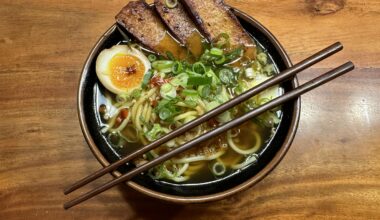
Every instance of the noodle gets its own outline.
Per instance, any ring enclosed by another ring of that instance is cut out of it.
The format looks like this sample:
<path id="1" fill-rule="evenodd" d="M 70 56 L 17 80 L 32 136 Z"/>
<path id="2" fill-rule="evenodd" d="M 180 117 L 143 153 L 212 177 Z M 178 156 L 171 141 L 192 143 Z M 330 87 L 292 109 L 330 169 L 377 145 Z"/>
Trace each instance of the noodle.
<path id="1" fill-rule="evenodd" d="M 253 163 L 257 162 L 258 158 L 259 157 L 256 154 L 252 155 L 252 156 L 241 163 L 237 164 L 231 166 L 232 169 L 240 169 L 252 163 Z"/>
<path id="2" fill-rule="evenodd" d="M 152 115 L 152 107 L 148 104 L 147 103 L 148 107 L 147 111 L 145 115 L 144 117 L 145 121 L 145 122 L 149 122 Z"/>
<path id="3" fill-rule="evenodd" d="M 143 107 L 142 110 L 142 114 L 141 112 L 140 120 L 142 117 L 143 120 L 141 121 L 146 122 L 146 116 L 148 109 L 148 103 L 146 102 Z"/>
<path id="4" fill-rule="evenodd" d="M 189 176 L 191 176 L 195 174 L 200 170 L 207 164 L 202 161 L 201 162 L 197 162 L 189 163 L 189 167 L 188 168 L 185 172 L 184 175 Z"/>
<path id="5" fill-rule="evenodd" d="M 187 112 L 182 114 L 175 117 L 174 116 L 174 121 L 178 121 L 183 119 L 189 116 L 194 116 L 198 114 L 198 112 L 196 111 L 189 111 Z"/>
<path id="6" fill-rule="evenodd" d="M 237 53 L 235 58 L 225 63 L 218 63 L 235 53 L 223 54 L 232 48 L 214 48 L 213 44 L 209 44 L 210 49 L 204 52 L 207 56 L 194 62 L 170 59 L 155 55 L 156 62 L 151 60 L 149 73 L 145 73 L 142 86 L 115 96 L 105 93 L 105 102 L 107 117 L 101 118 L 104 123 L 101 131 L 116 148 L 122 146 L 129 148 L 129 143 L 133 143 L 132 148 L 144 146 L 191 121 L 242 93 L 270 77 L 273 68 L 266 67 L 273 63 L 251 60 L 243 63 L 239 61 L 241 54 Z M 148 175 L 157 180 L 165 179 L 174 182 L 199 182 L 212 180 L 223 177 L 258 161 L 257 153 L 273 135 L 276 126 L 280 120 L 276 111 L 263 113 L 258 118 L 211 139 L 149 170 Z M 256 107 L 261 103 L 277 97 L 279 95 L 270 92 L 279 91 L 278 87 L 274 87 L 270 91 L 268 90 L 200 125 L 150 151 L 134 161 L 137 166 L 160 156 L 239 116 Z M 216 52 L 220 51 L 223 55 L 219 58 L 214 54 L 207 54 L 213 47 Z M 258 49 L 261 59 L 269 61 L 270 57 Z M 179 69 L 177 73 L 174 64 L 178 65 Z"/>
<path id="7" fill-rule="evenodd" d="M 248 155 L 254 153 L 260 148 L 261 144 L 261 138 L 259 134 L 255 131 L 253 133 L 254 137 L 255 135 L 256 142 L 254 146 L 252 148 L 248 149 L 242 149 L 240 148 L 234 143 L 233 138 L 231 135 L 231 131 L 228 131 L 227 134 L 227 138 L 229 146 L 237 153 L 245 155 Z"/>
<path id="8" fill-rule="evenodd" d="M 143 106 L 140 104 L 137 109 L 135 117 L 135 123 L 134 123 L 136 127 L 139 132 L 143 130 L 142 129 L 140 121 L 140 117 L 137 117 L 141 115 Z"/>
<path id="9" fill-rule="evenodd" d="M 198 105 L 195 109 L 197 110 L 198 114 L 199 115 L 203 115 L 205 111 L 203 110 L 205 109 L 199 106 Z"/>
<path id="10" fill-rule="evenodd" d="M 213 160 L 221 156 L 226 152 L 224 151 L 219 151 L 214 154 L 206 156 L 206 155 L 189 156 L 189 157 L 178 159 L 173 159 L 172 161 L 175 163 L 188 163 L 200 161 L 207 160 Z"/>

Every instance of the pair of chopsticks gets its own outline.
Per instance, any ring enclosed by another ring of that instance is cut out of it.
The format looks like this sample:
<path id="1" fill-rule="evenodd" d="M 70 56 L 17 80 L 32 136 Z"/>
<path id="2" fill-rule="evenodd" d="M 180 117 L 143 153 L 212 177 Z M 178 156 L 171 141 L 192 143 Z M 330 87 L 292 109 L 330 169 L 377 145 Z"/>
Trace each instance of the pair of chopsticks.
<path id="1" fill-rule="evenodd" d="M 348 62 L 290 91 L 239 117 L 216 128 L 211 131 L 200 136 L 161 156 L 154 159 L 140 166 L 135 168 L 119 177 L 104 184 L 64 204 L 64 208 L 68 209 L 109 189 L 118 184 L 129 180 L 135 176 L 183 152 L 204 141 L 220 134 L 243 123 L 248 120 L 263 113 L 268 110 L 272 109 L 298 97 L 303 94 L 340 76 L 354 69 L 353 62 Z M 343 49 L 342 43 L 337 42 L 313 55 L 253 88 L 234 98 L 194 120 L 167 134 L 155 141 L 109 165 L 78 181 L 64 190 L 64 194 L 68 194 L 102 176 L 107 173 L 111 172 L 135 158 L 140 156 L 178 136 L 213 118 L 223 112 L 247 100 L 268 88 L 280 83 L 293 77 L 298 73 L 336 53 Z"/>

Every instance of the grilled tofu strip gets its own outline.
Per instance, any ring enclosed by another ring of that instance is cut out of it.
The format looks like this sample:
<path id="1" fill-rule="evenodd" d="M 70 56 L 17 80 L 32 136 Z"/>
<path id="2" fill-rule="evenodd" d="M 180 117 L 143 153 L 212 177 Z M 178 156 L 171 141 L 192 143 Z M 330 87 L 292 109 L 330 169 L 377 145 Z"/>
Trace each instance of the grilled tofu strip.
<path id="1" fill-rule="evenodd" d="M 186 44 L 187 39 L 193 34 L 193 32 L 197 30 L 197 28 L 194 23 L 186 12 L 183 6 L 179 1 L 177 5 L 177 6 L 173 8 L 168 8 L 165 4 L 165 0 L 155 0 L 155 7 L 158 13 L 161 17 L 164 22 L 173 33 L 175 36 L 182 44 Z"/>
<path id="2" fill-rule="evenodd" d="M 153 9 L 143 1 L 132 1 L 127 4 L 119 13 L 116 17 L 116 21 L 121 25 L 131 34 L 138 40 L 147 47 L 155 52 L 165 55 L 167 51 L 170 52 L 177 58 L 182 59 L 186 58 L 187 54 L 187 50 L 180 45 L 167 31 L 164 25 L 159 17 Z"/>
<path id="3" fill-rule="evenodd" d="M 178 2 L 176 7 L 172 8 L 168 8 L 165 3 L 166 0 L 155 0 L 155 7 L 158 13 L 161 17 L 164 22 L 178 40 L 189 49 L 191 53 L 197 57 L 202 54 L 202 44 L 203 36 L 199 32 L 196 26 L 182 4 L 182 3 Z"/>
<path id="4" fill-rule="evenodd" d="M 225 33 L 229 35 L 231 45 L 236 46 L 254 47 L 255 45 L 254 41 L 249 35 L 243 28 L 238 20 L 229 7 L 225 5 L 223 0 L 182 0 L 184 4 L 189 10 L 194 18 L 199 27 L 206 37 L 206 38 L 212 42 L 214 42 L 221 33 Z"/>

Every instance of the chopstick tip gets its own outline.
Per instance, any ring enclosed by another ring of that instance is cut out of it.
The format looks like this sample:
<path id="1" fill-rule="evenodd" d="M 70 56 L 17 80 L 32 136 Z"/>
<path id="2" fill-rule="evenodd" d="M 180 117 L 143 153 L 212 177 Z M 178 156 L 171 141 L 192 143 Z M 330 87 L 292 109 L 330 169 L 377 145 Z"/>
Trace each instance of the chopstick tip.
<path id="1" fill-rule="evenodd" d="M 63 191 L 64 195 L 67 195 L 73 191 L 73 190 L 70 189 L 72 188 L 65 188 Z"/>
<path id="2" fill-rule="evenodd" d="M 63 206 L 64 209 L 67 210 L 72 206 L 68 206 L 66 202 Z"/>
<path id="3" fill-rule="evenodd" d="M 332 46 L 338 50 L 340 51 L 341 50 L 345 47 L 343 45 L 340 41 L 336 41 L 338 42 L 335 42 Z"/>
<path id="4" fill-rule="evenodd" d="M 349 62 L 346 62 L 346 64 L 350 70 L 353 70 L 355 68 L 355 64 L 351 61 L 347 61 Z"/>

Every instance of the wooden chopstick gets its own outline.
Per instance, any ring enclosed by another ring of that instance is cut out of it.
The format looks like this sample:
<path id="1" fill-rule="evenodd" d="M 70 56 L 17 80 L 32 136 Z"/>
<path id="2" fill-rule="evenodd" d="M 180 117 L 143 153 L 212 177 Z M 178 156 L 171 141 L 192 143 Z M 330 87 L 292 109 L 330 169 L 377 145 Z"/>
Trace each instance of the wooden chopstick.
<path id="1" fill-rule="evenodd" d="M 131 160 L 165 143 L 174 138 L 179 136 L 189 130 L 190 130 L 220 114 L 236 105 L 245 101 L 268 88 L 294 76 L 298 73 L 332 55 L 343 49 L 341 42 L 337 42 L 318 52 L 304 60 L 266 81 L 240 95 L 234 98 L 188 123 L 165 135 L 151 143 L 113 163 L 101 169 L 78 181 L 64 190 L 64 194 L 68 194 L 105 174 L 115 170 L 120 166 L 125 164 Z"/>
<path id="2" fill-rule="evenodd" d="M 152 160 L 130 171 L 115 179 L 108 182 L 103 185 L 88 192 L 64 204 L 64 208 L 67 209 L 76 205 L 96 195 L 109 189 L 118 184 L 129 180 L 135 176 L 179 154 L 204 141 L 221 134 L 226 131 L 241 124 L 250 119 L 266 111 L 276 107 L 299 96 L 344 74 L 354 69 L 354 66 L 352 62 L 348 62 L 318 77 L 313 79 L 306 83 L 283 95 L 274 99 L 259 107 L 237 118 L 218 127 L 213 130 L 198 137 L 163 155 Z"/>

